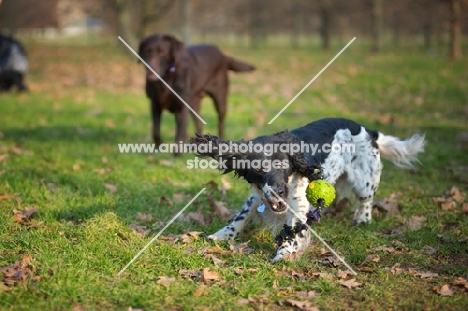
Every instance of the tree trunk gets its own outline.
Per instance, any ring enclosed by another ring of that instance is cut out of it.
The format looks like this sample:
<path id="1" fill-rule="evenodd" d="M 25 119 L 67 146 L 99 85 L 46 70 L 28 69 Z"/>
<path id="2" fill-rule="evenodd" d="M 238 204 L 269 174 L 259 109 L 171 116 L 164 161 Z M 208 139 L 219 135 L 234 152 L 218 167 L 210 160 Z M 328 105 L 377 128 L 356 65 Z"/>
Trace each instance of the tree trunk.
<path id="1" fill-rule="evenodd" d="M 433 28 L 432 24 L 428 23 L 427 23 L 423 26 L 424 38 L 424 46 L 426 51 L 429 51 L 432 47 L 432 40 Z"/>
<path id="2" fill-rule="evenodd" d="M 381 0 L 371 0 L 371 18 L 372 24 L 371 28 L 372 34 L 372 51 L 378 53 L 381 51 L 381 39 L 382 17 L 382 4 Z"/>
<path id="3" fill-rule="evenodd" d="M 14 37 L 15 33 L 15 13 L 14 0 L 9 0 L 11 1 L 7 1 L 8 19 L 8 23 L 9 35 L 12 37 Z M 0 2 L 1 4 L 1 0 Z"/>
<path id="4" fill-rule="evenodd" d="M 191 4 L 191 0 L 183 0 L 182 3 L 182 36 L 183 42 L 187 45 L 189 45 L 191 41 L 190 28 L 191 13 L 192 9 Z"/>
<path id="5" fill-rule="evenodd" d="M 461 5 L 460 0 L 451 0 L 450 4 L 451 18 L 451 39 L 450 37 L 451 45 L 451 50 L 450 55 L 451 59 L 455 60 L 461 58 L 462 54 L 461 47 Z"/>
<path id="6" fill-rule="evenodd" d="M 115 5 L 117 16 L 117 22 L 118 36 L 122 37 L 122 39 L 126 41 L 133 49 L 137 49 L 138 43 L 138 39 L 136 33 L 133 28 L 132 7 L 132 1 L 128 0 L 115 0 Z"/>
<path id="7" fill-rule="evenodd" d="M 322 50 L 329 50 L 330 46 L 331 24 L 331 4 L 330 0 L 319 0 L 320 13 L 321 19 L 321 26 L 320 30 L 321 42 L 321 46 Z"/>
<path id="8" fill-rule="evenodd" d="M 293 49 L 298 48 L 299 46 L 300 25 L 301 25 L 302 17 L 300 5 L 296 1 L 292 1 L 291 6 L 292 4 L 291 13 L 291 36 L 291 45 Z"/>
<path id="9" fill-rule="evenodd" d="M 263 34 L 263 24 L 261 18 L 261 14 L 263 9 L 262 5 L 259 0 L 250 0 L 250 4 L 251 8 L 250 13 L 250 44 L 252 48 L 256 48 L 261 45 L 265 41 L 265 37 Z"/>

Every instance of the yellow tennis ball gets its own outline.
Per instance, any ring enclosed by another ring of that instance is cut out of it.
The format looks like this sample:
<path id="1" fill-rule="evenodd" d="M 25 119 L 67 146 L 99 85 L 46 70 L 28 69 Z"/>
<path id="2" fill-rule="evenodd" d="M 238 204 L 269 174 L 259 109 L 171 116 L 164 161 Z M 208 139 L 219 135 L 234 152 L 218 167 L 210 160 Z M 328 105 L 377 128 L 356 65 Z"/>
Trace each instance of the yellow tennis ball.
<path id="1" fill-rule="evenodd" d="M 335 198 L 336 194 L 335 188 L 329 183 L 323 180 L 315 180 L 310 183 L 306 189 L 306 197 L 309 202 L 314 206 L 320 205 L 318 200 L 323 200 L 323 207 L 328 207 L 332 203 Z"/>

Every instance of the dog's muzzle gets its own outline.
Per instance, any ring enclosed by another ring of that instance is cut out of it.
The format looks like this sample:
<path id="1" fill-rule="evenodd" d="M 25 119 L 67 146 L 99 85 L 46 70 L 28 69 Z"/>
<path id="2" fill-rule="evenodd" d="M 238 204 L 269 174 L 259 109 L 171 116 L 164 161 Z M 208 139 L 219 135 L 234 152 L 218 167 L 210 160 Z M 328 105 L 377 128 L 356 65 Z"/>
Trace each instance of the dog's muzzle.
<path id="1" fill-rule="evenodd" d="M 284 201 L 278 198 L 275 194 L 271 194 L 269 197 L 265 196 L 265 200 L 264 201 L 269 208 L 275 213 L 281 214 L 282 213 L 286 212 L 287 208 L 287 206 Z"/>

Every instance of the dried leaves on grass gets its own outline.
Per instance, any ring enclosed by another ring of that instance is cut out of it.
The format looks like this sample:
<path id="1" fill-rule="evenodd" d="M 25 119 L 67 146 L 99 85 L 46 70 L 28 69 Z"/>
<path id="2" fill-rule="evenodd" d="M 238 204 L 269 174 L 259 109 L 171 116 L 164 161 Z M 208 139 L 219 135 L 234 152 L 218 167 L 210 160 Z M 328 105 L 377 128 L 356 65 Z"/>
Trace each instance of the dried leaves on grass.
<path id="1" fill-rule="evenodd" d="M 32 218 L 33 215 L 38 212 L 39 209 L 36 207 L 26 207 L 23 211 L 15 209 L 13 210 L 14 218 L 15 222 L 20 224 L 29 226 L 30 227 L 37 227 L 43 224 L 43 222 L 36 222 L 36 220 Z"/>
<path id="2" fill-rule="evenodd" d="M 457 203 L 461 203 L 460 204 L 464 202 L 466 197 L 466 193 L 462 192 L 458 187 L 454 186 L 450 189 L 450 190 L 446 192 L 444 196 L 440 197 L 433 197 L 432 200 L 437 203 L 440 203 L 442 210 L 446 211 L 451 210 L 457 207 Z"/>
<path id="3" fill-rule="evenodd" d="M 220 278 L 220 274 L 218 272 L 210 270 L 209 268 L 204 268 L 201 270 L 191 270 L 181 269 L 178 271 L 179 275 L 180 275 L 185 278 L 193 279 L 200 282 L 205 283 L 215 280 L 219 279 Z"/>
<path id="4" fill-rule="evenodd" d="M 3 276 L 1 285 L 6 286 L 13 286 L 19 283 L 26 283 L 28 279 L 29 279 L 34 275 L 29 267 L 31 263 L 32 259 L 28 254 L 23 254 L 21 262 L 17 261 L 15 263 L 1 269 L 0 271 Z"/>

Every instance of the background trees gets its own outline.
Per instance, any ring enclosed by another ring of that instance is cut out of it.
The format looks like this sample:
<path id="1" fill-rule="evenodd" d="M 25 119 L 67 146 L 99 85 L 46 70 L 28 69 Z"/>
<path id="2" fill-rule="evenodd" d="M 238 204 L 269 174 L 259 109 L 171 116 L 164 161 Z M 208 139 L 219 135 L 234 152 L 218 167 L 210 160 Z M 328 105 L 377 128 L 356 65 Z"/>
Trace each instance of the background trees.
<path id="1" fill-rule="evenodd" d="M 320 0 L 274 0 L 220 0 L 216 1 L 200 0 L 45 0 L 34 2 L 26 0 L 4 0 L 0 6 L 0 29 L 7 31 L 52 28 L 64 29 L 71 23 L 63 22 L 79 10 L 86 16 L 102 20 L 108 29 L 122 36 L 133 46 L 144 35 L 155 32 L 172 32 L 187 41 L 204 41 L 210 39 L 224 39 L 231 38 L 237 44 L 248 44 L 253 47 L 287 42 L 296 48 L 305 45 L 315 44 L 318 37 L 322 49 L 327 50 L 335 42 L 342 42 L 353 36 L 359 37 L 360 41 L 369 43 L 369 49 L 377 53 L 387 46 L 398 46 L 405 43 L 418 44 L 426 51 L 433 53 L 437 47 L 445 46 L 445 50 L 454 59 L 462 56 L 462 45 L 463 37 L 468 31 L 468 0 Z"/>

